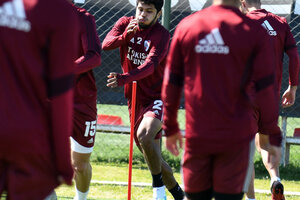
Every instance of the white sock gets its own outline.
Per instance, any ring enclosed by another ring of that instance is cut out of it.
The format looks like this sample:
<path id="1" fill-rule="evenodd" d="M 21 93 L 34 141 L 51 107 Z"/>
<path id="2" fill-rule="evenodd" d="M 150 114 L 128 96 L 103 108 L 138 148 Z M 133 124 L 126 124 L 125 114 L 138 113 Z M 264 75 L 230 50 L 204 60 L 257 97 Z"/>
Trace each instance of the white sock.
<path id="1" fill-rule="evenodd" d="M 165 186 L 160 186 L 162 187 L 153 187 L 153 198 L 156 199 L 166 199 L 166 197 Z"/>
<path id="2" fill-rule="evenodd" d="M 257 200 L 254 198 L 255 199 L 251 198 L 247 198 L 244 200 Z"/>
<path id="3" fill-rule="evenodd" d="M 84 192 L 81 192 L 75 187 L 76 194 L 74 198 L 74 200 L 87 200 L 87 198 L 89 190 L 88 191 L 83 193 Z"/>
<path id="4" fill-rule="evenodd" d="M 281 179 L 280 178 L 276 176 L 277 177 L 273 177 L 271 180 L 271 184 L 269 185 L 273 186 L 271 185 L 276 181 L 282 182 L 281 181 Z"/>

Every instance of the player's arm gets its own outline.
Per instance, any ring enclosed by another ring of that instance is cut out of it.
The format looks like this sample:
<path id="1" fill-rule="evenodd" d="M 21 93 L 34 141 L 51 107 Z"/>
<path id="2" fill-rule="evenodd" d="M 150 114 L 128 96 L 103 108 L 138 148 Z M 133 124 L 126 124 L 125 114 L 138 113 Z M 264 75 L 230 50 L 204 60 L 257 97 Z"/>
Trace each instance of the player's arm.
<path id="1" fill-rule="evenodd" d="M 121 74 L 117 74 L 117 80 L 118 86 L 122 86 L 135 80 L 139 80 L 144 78 L 152 74 L 161 61 L 166 57 L 168 49 L 169 44 L 170 36 L 168 32 L 164 32 L 164 35 L 161 35 L 160 40 L 155 41 L 155 42 L 151 48 L 150 51 L 143 64 L 129 72 Z"/>
<path id="2" fill-rule="evenodd" d="M 137 24 L 137 20 L 136 19 L 132 19 L 130 22 L 129 19 L 125 17 L 121 17 L 116 23 L 110 32 L 108 33 L 103 41 L 102 45 L 102 49 L 105 50 L 110 50 L 115 49 L 125 44 L 133 37 L 138 26 Z"/>
<path id="3" fill-rule="evenodd" d="M 266 30 L 257 30 L 261 32 L 259 35 L 259 43 L 257 43 L 256 48 L 254 53 L 253 66 L 253 73 L 252 73 L 255 84 L 256 94 L 256 102 L 261 112 L 261 124 L 259 132 L 263 134 L 269 135 L 270 143 L 271 145 L 280 146 L 282 138 L 280 129 L 277 124 L 279 111 L 278 104 L 278 95 L 275 89 L 275 73 L 274 52 L 270 44 L 269 37 L 265 31 Z"/>
<path id="4" fill-rule="evenodd" d="M 100 41 L 97 34 L 95 20 L 93 16 L 89 14 L 88 13 L 85 17 L 85 21 L 86 31 L 85 33 L 81 35 L 81 41 L 84 52 L 84 55 L 79 58 L 75 61 L 76 65 L 75 72 L 76 74 L 80 74 L 88 71 L 100 65 L 101 63 L 101 46 Z"/>
<path id="5" fill-rule="evenodd" d="M 286 24 L 287 28 L 286 32 L 285 45 L 285 51 L 289 58 L 289 86 L 282 96 L 282 104 L 283 108 L 285 108 L 293 105 L 295 101 L 296 97 L 296 92 L 298 83 L 299 67 L 299 57 L 297 48 L 295 40 L 291 32 L 288 24 Z"/>
<path id="6" fill-rule="evenodd" d="M 287 28 L 286 29 L 286 33 L 285 44 L 284 49 L 289 58 L 289 82 L 291 86 L 297 86 L 298 84 L 299 75 L 299 57 L 296 42 L 291 32 L 289 25 L 286 23 Z"/>
<path id="7" fill-rule="evenodd" d="M 178 155 L 179 151 L 177 146 L 179 142 L 179 148 L 182 148 L 182 138 L 177 120 L 178 108 L 179 108 L 181 95 L 184 83 L 184 69 L 183 56 L 181 52 L 182 48 L 180 44 L 179 32 L 177 27 L 171 44 L 170 51 L 167 58 L 167 64 L 165 70 L 163 83 L 162 90 L 162 99 L 164 107 L 163 128 L 167 137 L 166 144 L 167 149 L 174 155 Z"/>
<path id="8" fill-rule="evenodd" d="M 49 82 L 48 87 L 48 95 L 50 102 L 51 117 L 49 115 L 52 130 L 51 130 L 53 153 L 58 177 L 62 177 L 63 181 L 68 184 L 72 184 L 73 172 L 71 163 L 70 146 L 69 138 L 71 134 L 73 121 L 72 119 L 73 109 L 73 89 L 74 63 L 76 53 L 78 50 L 79 24 L 75 12 L 71 14 L 67 11 L 68 15 L 64 15 L 54 26 L 55 28 L 49 39 L 49 49 L 48 53 L 49 67 L 47 74 Z"/>

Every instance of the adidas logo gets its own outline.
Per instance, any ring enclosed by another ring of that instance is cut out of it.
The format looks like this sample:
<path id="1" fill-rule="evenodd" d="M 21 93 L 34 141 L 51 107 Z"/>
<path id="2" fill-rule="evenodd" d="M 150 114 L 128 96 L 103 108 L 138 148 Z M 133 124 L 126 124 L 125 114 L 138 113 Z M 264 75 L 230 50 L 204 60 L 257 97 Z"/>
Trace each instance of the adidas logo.
<path id="1" fill-rule="evenodd" d="M 23 0 L 12 0 L 14 1 L 5 2 L 0 8 L 0 26 L 18 30 L 20 31 L 29 32 L 31 29 L 31 24 L 26 18 L 23 2 Z"/>
<path id="2" fill-rule="evenodd" d="M 261 25 L 268 31 L 269 35 L 274 36 L 278 35 L 277 34 L 277 33 L 266 19 Z"/>
<path id="3" fill-rule="evenodd" d="M 90 144 L 94 142 L 93 138 L 92 138 L 86 142 L 88 143 L 89 144 Z"/>
<path id="4" fill-rule="evenodd" d="M 218 28 L 216 28 L 212 30 L 211 33 L 207 34 L 204 39 L 199 40 L 199 42 L 195 47 L 195 51 L 198 53 L 210 53 L 225 54 L 229 54 L 229 47 L 225 45 L 222 37 L 220 33 Z"/>

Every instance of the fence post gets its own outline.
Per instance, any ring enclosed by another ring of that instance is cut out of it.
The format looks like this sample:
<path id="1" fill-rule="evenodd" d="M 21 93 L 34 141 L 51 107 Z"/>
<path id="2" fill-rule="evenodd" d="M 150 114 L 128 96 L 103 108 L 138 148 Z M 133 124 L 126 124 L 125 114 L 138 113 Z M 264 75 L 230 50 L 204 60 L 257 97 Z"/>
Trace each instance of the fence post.
<path id="1" fill-rule="evenodd" d="M 285 159 L 286 153 L 286 138 L 287 122 L 287 116 L 282 116 L 282 125 L 281 129 L 282 133 L 282 143 L 281 164 L 283 164 L 283 166 L 287 166 L 285 165 L 289 163 L 286 163 L 286 157 Z"/>
<path id="2" fill-rule="evenodd" d="M 168 30 L 170 30 L 170 20 L 171 4 L 171 0 L 165 0 L 163 8 L 162 19 L 162 25 Z"/>

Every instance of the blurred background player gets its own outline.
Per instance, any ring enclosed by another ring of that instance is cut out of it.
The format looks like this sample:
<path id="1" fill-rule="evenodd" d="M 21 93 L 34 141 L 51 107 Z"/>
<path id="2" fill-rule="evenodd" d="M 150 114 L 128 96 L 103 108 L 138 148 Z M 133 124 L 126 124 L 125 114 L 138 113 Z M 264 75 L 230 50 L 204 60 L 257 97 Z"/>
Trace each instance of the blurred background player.
<path id="1" fill-rule="evenodd" d="M 281 104 L 283 108 L 285 108 L 293 105 L 295 101 L 297 87 L 298 83 L 299 65 L 299 58 L 296 43 L 285 18 L 280 17 L 261 8 L 261 0 L 241 0 L 242 11 L 247 14 L 248 17 L 255 20 L 267 30 L 268 34 L 272 41 L 272 45 L 275 50 L 275 74 L 276 78 L 275 87 L 279 98 L 280 93 L 282 78 L 284 52 L 289 56 L 289 86 L 282 96 Z M 279 177 L 279 167 L 281 152 L 281 148 L 274 146 L 274 150 L 277 156 L 272 156 L 268 160 L 269 153 L 261 149 L 259 145 L 259 140 L 265 140 L 266 135 L 260 134 L 256 134 L 256 145 L 259 152 L 262 156 L 263 162 L 271 177 L 271 184 L 272 200 L 283 200 L 284 198 L 283 192 L 285 191 Z M 248 200 L 255 200 L 254 183 L 254 170 L 253 175 L 249 189 L 246 195 Z"/>
<path id="2" fill-rule="evenodd" d="M 102 46 L 103 50 L 110 50 L 120 48 L 120 52 L 123 74 L 118 74 L 112 71 L 108 76 L 108 82 L 107 86 L 112 88 L 125 85 L 125 96 L 128 100 L 129 114 L 131 107 L 131 99 L 132 81 L 137 80 L 137 92 L 136 115 L 135 124 L 135 141 L 140 150 L 143 154 L 153 178 L 153 193 L 154 199 L 166 199 L 164 184 L 176 200 L 183 200 L 183 192 L 173 176 L 172 170 L 162 158 L 160 146 L 163 106 L 161 99 L 161 88 L 165 64 L 165 60 L 168 49 L 170 35 L 168 31 L 157 21 L 161 15 L 161 9 L 163 5 L 163 0 L 137 0 L 136 13 L 136 17 L 123 17 L 119 19 L 104 40 Z"/>
<path id="3" fill-rule="evenodd" d="M 74 5 L 78 15 L 80 24 L 80 36 L 77 38 L 80 45 L 80 47 L 77 53 L 77 58 L 75 62 L 75 80 L 74 103 L 74 116 L 73 133 L 71 137 L 72 163 L 75 174 L 75 184 L 76 194 L 73 200 L 86 200 L 92 175 L 92 168 L 90 164 L 90 157 L 93 150 L 95 139 L 96 130 L 97 110 L 96 104 L 97 98 L 97 90 L 93 73 L 93 69 L 101 64 L 101 45 L 97 34 L 95 21 L 94 17 L 84 9 Z M 80 3 L 84 3 L 84 1 L 80 1 Z M 72 4 L 72 0 L 68 0 L 70 1 Z"/>
<path id="4" fill-rule="evenodd" d="M 0 120 L 1 126 L 0 139 L 0 197 L 4 190 L 7 194 L 7 199 L 38 200 L 45 199 L 55 187 L 64 182 L 70 185 L 73 177 L 73 171 L 71 163 L 70 146 L 69 139 L 72 129 L 73 93 L 74 62 L 78 48 L 79 22 L 72 6 L 65 0 L 40 1 L 24 0 L 0 0 L 0 64 L 1 68 L 0 79 Z"/>
<path id="5" fill-rule="evenodd" d="M 185 149 L 182 168 L 185 193 L 188 200 L 208 200 L 213 198 L 217 200 L 242 200 L 244 191 L 247 191 L 253 169 L 254 137 L 257 130 L 252 107 L 255 101 L 261 110 L 261 128 L 263 133 L 278 136 L 266 141 L 261 147 L 267 150 L 272 150 L 269 143 L 279 146 L 282 140 L 280 129 L 277 125 L 278 109 L 274 87 L 274 53 L 266 31 L 256 22 L 248 18 L 238 9 L 240 4 L 239 0 L 214 0 L 212 6 L 189 16 L 180 22 L 176 29 L 168 56 L 162 91 L 162 98 L 164 105 L 164 129 L 167 137 L 166 144 L 167 149 L 175 155 L 179 154 L 178 146 L 182 147 L 182 138 L 177 121 L 177 111 L 179 107 L 182 89 L 184 88 L 186 119 Z"/>

